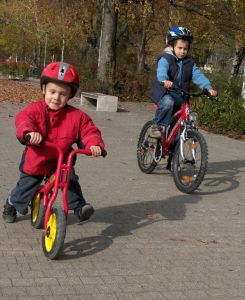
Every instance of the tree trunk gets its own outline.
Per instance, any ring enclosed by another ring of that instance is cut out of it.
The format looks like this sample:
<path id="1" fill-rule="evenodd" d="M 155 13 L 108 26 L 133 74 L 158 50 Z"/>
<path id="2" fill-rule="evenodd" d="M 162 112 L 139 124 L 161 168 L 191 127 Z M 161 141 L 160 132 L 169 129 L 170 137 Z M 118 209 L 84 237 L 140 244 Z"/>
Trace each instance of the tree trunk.
<path id="1" fill-rule="evenodd" d="M 138 74 L 142 74 L 144 70 L 145 62 L 145 53 L 146 39 L 146 35 L 144 27 L 142 31 L 141 42 L 138 49 L 137 60 L 138 58 L 137 65 L 137 70 Z"/>
<path id="2" fill-rule="evenodd" d="M 112 86 L 115 80 L 116 58 L 116 43 L 117 21 L 117 14 L 118 16 L 117 10 L 114 5 L 112 0 L 103 0 L 103 9 L 102 24 L 100 42 L 99 54 L 98 63 L 98 71 L 97 76 L 100 81 L 104 83 L 108 84 L 108 86 Z"/>
<path id="3" fill-rule="evenodd" d="M 240 67 L 243 59 L 244 59 L 245 55 L 245 47 L 241 48 L 237 51 L 235 53 L 233 57 L 233 61 L 231 70 L 230 75 L 229 82 L 231 82 L 234 78 L 234 77 L 238 76 Z"/>
<path id="4" fill-rule="evenodd" d="M 243 82 L 241 95 L 244 100 L 245 98 L 245 65 L 244 63 L 243 77 Z"/>

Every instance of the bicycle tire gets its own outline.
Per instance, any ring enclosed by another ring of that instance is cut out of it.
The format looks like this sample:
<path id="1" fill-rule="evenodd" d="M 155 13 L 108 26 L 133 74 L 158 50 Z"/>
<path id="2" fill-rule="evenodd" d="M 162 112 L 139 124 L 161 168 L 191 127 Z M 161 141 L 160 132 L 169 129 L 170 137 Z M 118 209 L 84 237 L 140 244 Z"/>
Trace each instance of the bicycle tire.
<path id="1" fill-rule="evenodd" d="M 191 130 L 187 132 L 187 138 L 184 142 L 183 151 L 184 159 L 181 157 L 180 140 L 176 146 L 173 157 L 173 176 L 176 187 L 182 192 L 189 194 L 195 191 L 199 187 L 203 180 L 207 170 L 208 160 L 208 151 L 207 144 L 202 134 L 195 130 Z M 196 157 L 193 157 L 193 152 Z"/>
<path id="2" fill-rule="evenodd" d="M 43 233 L 42 238 L 42 243 L 43 251 L 46 257 L 51 260 L 56 259 L 59 255 L 63 247 L 64 242 L 66 234 L 66 217 L 64 212 L 63 209 L 59 208 L 52 208 L 52 210 L 48 221 L 47 228 L 47 234 Z"/>
<path id="3" fill-rule="evenodd" d="M 153 123 L 152 121 L 148 121 L 143 127 L 140 133 L 137 145 L 137 159 L 138 165 L 140 169 L 143 173 L 149 174 L 153 172 L 157 165 L 157 163 L 154 159 L 153 154 L 148 150 L 155 150 L 151 147 L 153 147 L 152 138 L 149 137 L 149 130 Z M 148 164 L 145 163 L 145 158 L 146 160 L 149 156 L 150 160 Z"/>
<path id="4" fill-rule="evenodd" d="M 47 208 L 43 205 L 42 204 L 42 200 L 43 194 L 39 192 L 38 192 L 33 199 L 31 205 L 31 224 L 34 228 L 38 229 L 43 228 L 44 217 L 46 209 Z"/>

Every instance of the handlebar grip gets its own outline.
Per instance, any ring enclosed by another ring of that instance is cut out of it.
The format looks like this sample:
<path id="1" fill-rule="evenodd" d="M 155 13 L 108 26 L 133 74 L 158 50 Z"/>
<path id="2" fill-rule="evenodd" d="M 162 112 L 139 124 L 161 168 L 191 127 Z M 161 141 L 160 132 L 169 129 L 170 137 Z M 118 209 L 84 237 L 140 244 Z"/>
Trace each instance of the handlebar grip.
<path id="1" fill-rule="evenodd" d="M 24 141 L 28 143 L 30 140 L 31 139 L 31 135 L 28 133 L 27 133 L 24 138 Z"/>
<path id="2" fill-rule="evenodd" d="M 106 157 L 107 155 L 107 151 L 104 149 L 103 148 L 101 155 L 102 157 Z"/>

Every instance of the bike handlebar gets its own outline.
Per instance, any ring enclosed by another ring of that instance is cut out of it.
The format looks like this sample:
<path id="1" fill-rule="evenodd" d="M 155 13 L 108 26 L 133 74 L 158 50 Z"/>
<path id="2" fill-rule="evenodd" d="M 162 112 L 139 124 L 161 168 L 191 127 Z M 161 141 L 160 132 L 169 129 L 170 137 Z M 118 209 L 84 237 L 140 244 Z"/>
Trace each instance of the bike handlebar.
<path id="1" fill-rule="evenodd" d="M 91 150 L 89 149 L 76 149 L 72 151 L 76 151 L 74 152 L 81 154 L 89 155 L 88 156 L 92 155 Z M 51 142 L 45 141 L 41 144 L 44 145 L 57 149 L 59 153 L 61 151 L 59 147 L 55 144 Z M 32 136 L 28 133 L 27 133 L 24 138 L 24 140 L 27 144 L 30 141 L 31 137 Z M 101 154 L 102 157 L 106 157 L 107 155 L 107 151 L 104 149 L 102 149 Z"/>
<path id="2" fill-rule="evenodd" d="M 204 89 L 198 92 L 192 93 L 186 91 L 179 87 L 174 85 L 172 89 L 175 90 L 180 91 L 182 93 L 186 94 L 187 96 L 194 97 L 198 97 L 202 95 L 204 95 L 210 97 L 211 97 L 211 96 L 208 91 L 207 89 Z"/>
<path id="3" fill-rule="evenodd" d="M 207 89 L 204 89 L 199 92 L 195 92 L 191 93 L 184 90 L 178 86 L 177 85 L 173 85 L 172 89 L 168 89 L 171 91 L 171 90 L 175 90 L 185 94 L 186 95 L 190 97 L 198 97 L 202 95 L 204 95 L 208 97 L 209 99 L 214 98 L 208 91 Z M 163 83 L 160 84 L 164 85 Z"/>

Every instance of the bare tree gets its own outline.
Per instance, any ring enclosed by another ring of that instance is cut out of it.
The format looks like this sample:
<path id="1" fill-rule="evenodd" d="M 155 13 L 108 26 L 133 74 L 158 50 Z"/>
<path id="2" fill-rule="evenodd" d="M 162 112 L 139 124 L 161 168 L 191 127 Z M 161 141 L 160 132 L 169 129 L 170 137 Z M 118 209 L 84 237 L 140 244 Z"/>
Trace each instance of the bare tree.
<path id="1" fill-rule="evenodd" d="M 114 4 L 112 0 L 103 0 L 103 9 L 102 22 L 100 42 L 98 64 L 98 70 L 97 76 L 100 81 L 109 84 L 107 85 L 112 85 L 115 79 L 116 59 L 116 41 L 117 25 L 118 11 Z"/>

